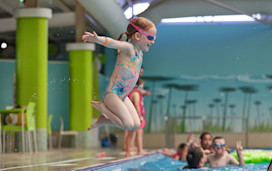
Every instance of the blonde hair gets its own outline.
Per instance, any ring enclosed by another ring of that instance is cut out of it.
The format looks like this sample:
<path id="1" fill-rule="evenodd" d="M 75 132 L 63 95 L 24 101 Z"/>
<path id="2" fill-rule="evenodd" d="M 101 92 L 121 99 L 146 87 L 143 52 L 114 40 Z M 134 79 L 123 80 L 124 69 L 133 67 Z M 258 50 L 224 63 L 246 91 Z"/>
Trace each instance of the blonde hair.
<path id="1" fill-rule="evenodd" d="M 155 25 L 152 21 L 151 21 L 143 17 L 138 17 L 136 18 L 131 20 L 133 23 L 134 24 L 142 29 L 142 30 L 147 31 L 151 28 L 156 26 Z M 118 40 L 121 40 L 122 39 L 125 34 L 127 38 L 126 41 L 128 41 L 133 35 L 133 34 L 137 32 L 137 31 L 130 23 L 127 27 L 127 31 L 123 33 L 119 36 Z"/>

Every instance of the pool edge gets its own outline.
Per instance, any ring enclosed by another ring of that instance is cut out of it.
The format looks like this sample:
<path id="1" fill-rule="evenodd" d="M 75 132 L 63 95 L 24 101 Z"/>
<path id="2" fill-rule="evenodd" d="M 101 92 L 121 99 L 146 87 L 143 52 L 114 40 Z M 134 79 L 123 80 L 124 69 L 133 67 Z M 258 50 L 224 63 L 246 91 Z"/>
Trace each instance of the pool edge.
<path id="1" fill-rule="evenodd" d="M 138 160 L 145 157 L 150 156 L 157 154 L 157 152 L 151 152 L 151 153 L 144 155 L 139 156 L 135 156 L 127 158 L 120 159 L 112 161 L 107 162 L 107 163 L 96 164 L 89 166 L 84 167 L 72 170 L 75 171 L 83 171 L 87 169 L 88 170 L 96 170 L 101 169 L 112 166 L 120 164 L 134 160 Z"/>

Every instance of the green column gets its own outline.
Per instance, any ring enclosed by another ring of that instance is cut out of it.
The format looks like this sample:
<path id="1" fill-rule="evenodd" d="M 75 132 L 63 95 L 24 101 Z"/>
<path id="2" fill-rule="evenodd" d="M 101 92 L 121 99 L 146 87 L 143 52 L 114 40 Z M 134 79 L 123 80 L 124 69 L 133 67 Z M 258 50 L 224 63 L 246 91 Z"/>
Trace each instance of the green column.
<path id="1" fill-rule="evenodd" d="M 70 78 L 69 89 L 69 124 L 71 130 L 80 131 L 86 131 L 92 122 L 92 108 L 90 102 L 93 97 L 93 72 L 92 74 L 93 68 L 93 54 L 92 52 L 95 48 L 94 44 L 88 43 L 71 43 L 67 45 L 67 49 L 69 52 L 69 74 Z"/>
<path id="2" fill-rule="evenodd" d="M 97 66 L 97 64 L 96 60 L 99 60 L 95 58 L 94 57 L 93 64 L 93 80 L 94 94 L 94 98 L 93 96 L 94 101 L 100 101 L 100 96 L 99 81 L 99 77 L 98 73 L 99 74 Z M 100 114 L 100 111 L 97 110 L 93 107 L 92 106 L 93 114 L 92 118 L 99 118 Z"/>
<path id="3" fill-rule="evenodd" d="M 69 74 L 70 78 L 69 87 L 69 122 L 70 130 L 78 131 L 79 135 L 76 143 L 79 147 L 83 148 L 90 147 L 90 143 L 92 139 L 91 134 L 86 129 L 91 125 L 92 121 L 92 108 L 90 102 L 93 98 L 94 91 L 93 82 L 93 55 L 92 51 L 95 49 L 95 45 L 90 43 L 69 43 L 66 48 L 69 53 Z"/>
<path id="4" fill-rule="evenodd" d="M 48 46 L 48 18 L 51 18 L 52 14 L 51 9 L 41 8 L 27 8 L 23 9 L 16 10 L 17 25 L 16 42 L 16 103 L 22 105 L 27 105 L 31 101 L 36 102 L 35 114 L 36 118 L 36 123 L 38 143 L 38 150 L 43 151 L 47 150 L 47 78 Z"/>

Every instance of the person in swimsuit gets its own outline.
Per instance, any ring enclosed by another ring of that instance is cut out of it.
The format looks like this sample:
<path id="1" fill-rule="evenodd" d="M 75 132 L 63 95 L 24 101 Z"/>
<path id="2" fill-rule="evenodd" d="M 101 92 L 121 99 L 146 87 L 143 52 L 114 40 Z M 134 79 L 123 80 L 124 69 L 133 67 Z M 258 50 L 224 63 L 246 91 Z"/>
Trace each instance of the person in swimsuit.
<path id="1" fill-rule="evenodd" d="M 211 134 L 207 132 L 203 132 L 200 136 L 198 141 L 197 139 L 195 143 L 195 138 L 194 134 L 190 134 L 187 139 L 186 146 L 181 154 L 181 159 L 182 161 L 186 161 L 186 157 L 189 149 L 195 146 L 197 146 L 201 148 L 203 151 L 205 156 L 213 152 L 212 147 L 211 149 L 212 143 L 212 136 Z"/>
<path id="2" fill-rule="evenodd" d="M 209 170 L 206 168 L 204 168 L 204 165 L 206 160 L 206 156 L 204 155 L 204 151 L 200 148 L 202 147 L 191 147 L 193 148 L 189 149 L 188 154 L 186 157 L 186 158 L 188 165 L 182 168 L 183 169 L 198 169 L 200 168 L 204 170 Z"/>
<path id="3" fill-rule="evenodd" d="M 134 133 L 128 137 L 129 130 L 125 130 L 124 132 L 123 139 L 123 146 L 122 150 L 127 152 L 126 155 L 127 156 L 129 156 L 130 152 L 138 151 L 138 149 L 134 144 L 135 139 L 136 135 L 134 130 Z M 144 80 L 140 78 L 143 74 L 144 70 L 143 65 L 140 70 L 139 77 L 138 81 L 135 86 L 134 89 L 137 88 L 137 92 L 138 90 L 142 95 L 143 96 L 150 96 L 151 94 L 151 92 L 146 91 L 144 88 Z M 141 142 L 143 140 L 140 140 L 141 138 L 143 139 L 143 132 L 142 130 L 142 135 L 138 134 L 137 135 L 137 142 Z M 145 124 L 145 120 L 144 122 L 141 122 L 141 125 L 140 128 L 136 131 L 140 133 L 141 132 L 140 130 L 143 124 Z M 145 102 L 142 102 L 142 106 L 143 112 L 141 112 L 145 114 L 144 103 Z M 130 149 L 127 149 L 127 144 L 129 144 L 130 148 L 129 146 Z M 129 96 L 128 96 L 132 102 L 133 102 L 130 97 L 130 94 Z M 134 103 L 133 103 L 136 109 L 137 111 L 137 109 Z M 131 94 L 133 91 L 133 90 L 129 93 Z M 128 143 L 128 141 L 130 141 L 131 144 Z M 129 153 L 126 151 L 129 150 Z M 141 101 L 144 101 L 144 97 L 143 100 Z M 140 119 L 141 121 L 141 118 Z"/>
<path id="4" fill-rule="evenodd" d="M 138 155 L 142 155 L 149 154 L 143 150 L 143 128 L 144 128 L 146 123 L 145 119 L 145 115 L 144 100 L 143 95 L 145 95 L 142 91 L 144 87 L 144 79 L 143 81 L 140 77 L 134 88 L 130 93 L 128 97 L 131 100 L 135 107 L 140 119 L 141 123 L 140 127 L 136 130 L 129 130 L 125 141 L 127 149 L 126 147 L 126 157 L 127 157 L 131 156 L 130 152 L 133 148 L 135 137 L 136 134 L 137 153 Z M 148 94 L 150 94 L 149 91 Z"/>
<path id="5" fill-rule="evenodd" d="M 243 152 L 243 146 L 241 145 L 241 141 L 237 141 L 236 144 L 236 150 L 239 161 L 237 161 L 235 157 L 231 155 L 227 152 L 227 147 L 225 143 L 225 139 L 222 137 L 218 136 L 218 137 L 213 138 L 212 143 L 212 147 L 214 151 L 214 152 L 207 156 L 207 161 L 205 162 L 209 163 L 209 167 L 212 168 L 218 168 L 223 167 L 229 164 L 235 165 L 238 166 L 245 166 L 245 161 L 244 163 L 243 155 L 242 150 Z"/>
<path id="6" fill-rule="evenodd" d="M 138 79 L 143 57 L 142 51 L 147 52 L 149 51 L 150 46 L 154 44 L 155 42 L 157 30 L 155 26 L 151 21 L 143 17 L 139 17 L 131 20 L 130 21 L 126 32 L 121 34 L 118 40 L 115 40 L 111 38 L 102 36 L 98 36 L 94 30 L 93 33 L 86 32 L 82 37 L 84 42 L 90 42 L 100 44 L 106 47 L 116 49 L 118 50 L 118 54 L 115 67 L 104 95 L 103 100 L 99 102 L 93 101 L 91 103 L 96 109 L 102 112 L 102 113 L 96 122 L 91 125 L 87 130 L 104 125 L 114 126 L 121 128 L 125 130 L 135 130 L 139 128 L 140 124 L 140 119 L 134 106 L 128 97 L 128 95 L 135 85 Z M 125 34 L 127 37 L 127 41 L 120 41 Z"/>

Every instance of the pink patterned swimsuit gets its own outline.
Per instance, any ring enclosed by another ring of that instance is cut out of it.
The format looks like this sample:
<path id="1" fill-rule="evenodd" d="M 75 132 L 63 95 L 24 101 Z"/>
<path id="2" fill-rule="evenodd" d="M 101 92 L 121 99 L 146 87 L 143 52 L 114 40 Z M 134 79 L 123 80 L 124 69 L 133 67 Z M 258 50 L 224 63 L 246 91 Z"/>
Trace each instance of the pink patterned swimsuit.
<path id="1" fill-rule="evenodd" d="M 116 63 L 114 70 L 110 79 L 109 84 L 105 91 L 104 96 L 109 93 L 111 92 L 117 94 L 123 102 L 130 92 L 134 87 L 139 77 L 139 73 L 142 65 L 142 57 L 141 59 L 138 53 L 137 55 L 136 47 L 132 44 L 134 47 L 136 55 L 131 59 L 127 61 Z"/>

